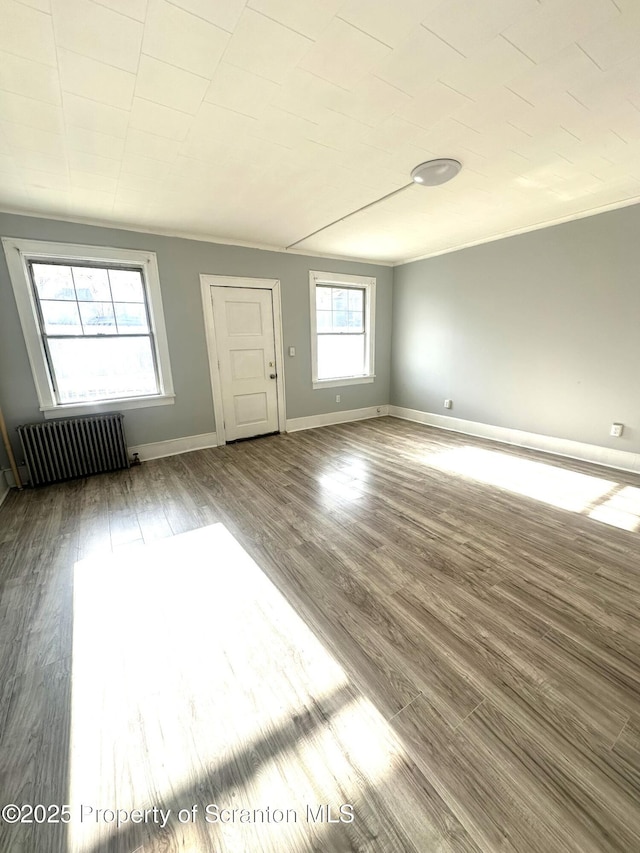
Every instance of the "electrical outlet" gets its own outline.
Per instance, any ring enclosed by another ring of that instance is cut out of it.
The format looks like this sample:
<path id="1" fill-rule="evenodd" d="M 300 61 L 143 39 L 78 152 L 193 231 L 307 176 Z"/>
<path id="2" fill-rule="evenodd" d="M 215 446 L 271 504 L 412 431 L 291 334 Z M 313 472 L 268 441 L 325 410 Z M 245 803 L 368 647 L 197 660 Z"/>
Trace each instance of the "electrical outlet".
<path id="1" fill-rule="evenodd" d="M 621 423 L 612 423 L 610 431 L 610 435 L 614 437 L 621 437 L 623 432 L 624 425 Z"/>
<path id="2" fill-rule="evenodd" d="M 451 409 L 452 407 L 452 400 L 450 399 L 445 399 L 444 402 L 444 407 L 447 409 Z"/>
<path id="3" fill-rule="evenodd" d="M 341 401 L 341 395 L 336 395 L 336 403 L 340 403 Z"/>

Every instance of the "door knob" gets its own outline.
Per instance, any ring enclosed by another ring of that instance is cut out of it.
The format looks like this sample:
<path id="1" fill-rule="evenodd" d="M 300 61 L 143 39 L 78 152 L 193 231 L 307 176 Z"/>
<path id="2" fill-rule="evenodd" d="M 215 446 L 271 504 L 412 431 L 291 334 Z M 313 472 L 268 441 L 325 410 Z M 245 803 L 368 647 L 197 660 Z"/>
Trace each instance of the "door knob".
<path id="1" fill-rule="evenodd" d="M 271 379 L 275 379 L 277 376 L 277 374 L 275 373 L 271 373 L 270 376 Z"/>

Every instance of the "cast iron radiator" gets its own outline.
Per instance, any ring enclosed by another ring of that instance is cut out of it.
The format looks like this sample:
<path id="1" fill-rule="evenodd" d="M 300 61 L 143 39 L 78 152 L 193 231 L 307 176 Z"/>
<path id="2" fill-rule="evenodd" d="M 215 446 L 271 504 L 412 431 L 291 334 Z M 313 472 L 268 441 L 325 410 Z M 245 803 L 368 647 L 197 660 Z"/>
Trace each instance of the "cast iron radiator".
<path id="1" fill-rule="evenodd" d="M 123 424 L 123 415 L 119 413 L 104 413 L 104 414 L 53 420 L 40 423 L 19 426 L 18 430 L 30 476 L 31 484 L 35 486 L 129 467 L 129 462 Z"/>

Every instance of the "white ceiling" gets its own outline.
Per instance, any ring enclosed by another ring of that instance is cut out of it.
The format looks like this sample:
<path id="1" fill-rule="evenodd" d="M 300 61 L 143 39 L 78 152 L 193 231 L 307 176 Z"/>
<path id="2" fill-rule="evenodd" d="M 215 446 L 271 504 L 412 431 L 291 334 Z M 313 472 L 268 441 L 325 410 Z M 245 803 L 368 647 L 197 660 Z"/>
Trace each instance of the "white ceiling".
<path id="1" fill-rule="evenodd" d="M 408 183 L 410 168 L 431 157 L 455 157 L 464 167 L 454 182 L 437 188 L 412 187 L 298 244 L 297 250 L 395 262 L 436 253 L 640 199 L 640 0 L 19 0 L 0 0 L 0 209 L 282 248 Z"/>

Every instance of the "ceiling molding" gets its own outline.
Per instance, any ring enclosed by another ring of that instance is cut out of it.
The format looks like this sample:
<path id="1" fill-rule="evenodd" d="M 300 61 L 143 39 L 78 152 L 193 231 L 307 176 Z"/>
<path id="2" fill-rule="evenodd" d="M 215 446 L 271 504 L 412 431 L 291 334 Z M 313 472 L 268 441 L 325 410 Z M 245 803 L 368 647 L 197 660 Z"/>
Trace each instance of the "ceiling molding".
<path id="1" fill-rule="evenodd" d="M 604 213 L 628 207 L 640 203 L 640 195 L 623 201 L 597 207 L 575 214 L 508 231 L 489 237 L 470 242 L 446 249 L 406 259 L 395 261 L 391 264 L 394 268 L 408 264 L 460 251 L 465 249 L 540 230 L 595 216 Z"/>
<path id="2" fill-rule="evenodd" d="M 0 214 L 14 215 L 87 226 L 103 228 L 189 240 L 227 246 L 279 253 L 279 254 L 312 257 L 393 268 L 394 263 L 386 260 L 374 260 L 369 258 L 287 248 L 272 245 L 233 240 L 226 238 L 172 229 L 162 229 L 147 227 L 138 224 L 114 222 L 107 220 L 46 214 L 41 211 L 35 211 L 0 207 Z"/>

